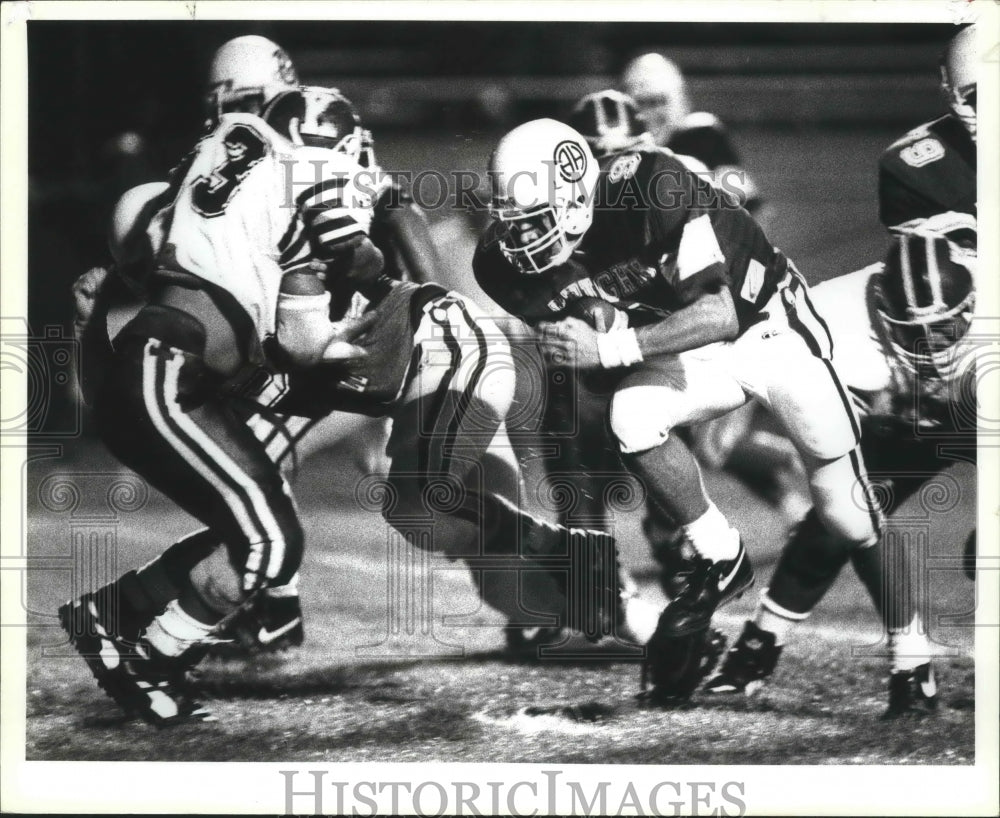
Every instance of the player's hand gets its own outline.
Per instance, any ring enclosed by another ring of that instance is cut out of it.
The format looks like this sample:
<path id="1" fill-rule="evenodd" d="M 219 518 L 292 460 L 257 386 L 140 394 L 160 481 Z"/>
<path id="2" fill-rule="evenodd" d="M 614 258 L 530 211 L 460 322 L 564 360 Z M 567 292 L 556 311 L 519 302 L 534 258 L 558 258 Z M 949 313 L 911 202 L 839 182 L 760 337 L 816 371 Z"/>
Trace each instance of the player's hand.
<path id="1" fill-rule="evenodd" d="M 543 322 L 538 325 L 540 347 L 547 360 L 556 365 L 564 366 L 568 365 L 580 369 L 594 369 L 602 366 L 598 350 L 598 332 L 586 323 L 576 318 L 570 317 L 557 322 Z"/>
<path id="2" fill-rule="evenodd" d="M 331 325 L 333 333 L 322 355 L 322 362 L 348 362 L 366 357 L 369 353 L 361 346 L 356 344 L 373 325 L 376 319 L 375 313 L 371 312 L 358 317 L 348 317 Z"/>
<path id="3" fill-rule="evenodd" d="M 108 269 L 101 267 L 94 267 L 83 274 L 73 283 L 72 288 L 75 310 L 75 323 L 78 328 L 85 328 L 89 322 L 93 312 L 96 298 L 108 274 Z"/>

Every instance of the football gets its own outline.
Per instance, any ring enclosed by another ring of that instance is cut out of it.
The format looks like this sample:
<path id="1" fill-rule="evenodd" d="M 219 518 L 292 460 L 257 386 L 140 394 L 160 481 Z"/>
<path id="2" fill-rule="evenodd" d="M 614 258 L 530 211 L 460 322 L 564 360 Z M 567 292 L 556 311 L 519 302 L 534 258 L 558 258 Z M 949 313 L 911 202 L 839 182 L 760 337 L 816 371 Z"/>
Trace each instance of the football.
<path id="1" fill-rule="evenodd" d="M 583 320 L 600 333 L 608 332 L 618 321 L 620 326 L 627 326 L 627 315 L 608 302 L 598 298 L 588 296 L 576 299 L 567 306 L 567 315 Z"/>

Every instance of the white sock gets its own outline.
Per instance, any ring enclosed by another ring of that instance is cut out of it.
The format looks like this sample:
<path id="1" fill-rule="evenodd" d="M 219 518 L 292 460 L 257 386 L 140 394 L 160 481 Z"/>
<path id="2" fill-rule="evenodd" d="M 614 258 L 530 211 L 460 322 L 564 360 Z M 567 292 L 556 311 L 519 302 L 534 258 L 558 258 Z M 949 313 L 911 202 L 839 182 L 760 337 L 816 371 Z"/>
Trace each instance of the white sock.
<path id="1" fill-rule="evenodd" d="M 178 600 L 169 603 L 165 611 L 156 617 L 145 633 L 146 640 L 158 651 L 165 656 L 172 657 L 180 656 L 187 648 L 205 638 L 213 628 L 213 625 L 200 622 L 181 609 Z"/>
<path id="2" fill-rule="evenodd" d="M 690 523 L 682 526 L 695 551 L 701 556 L 714 562 L 734 559 L 739 551 L 739 533 L 729 525 L 728 521 L 713 502 L 709 501 L 708 509 L 702 516 Z"/>
<path id="3" fill-rule="evenodd" d="M 649 642 L 656 630 L 661 610 L 662 609 L 649 600 L 638 596 L 633 596 L 625 599 L 625 617 L 627 630 L 636 640 L 640 644 L 645 644 Z"/>
<path id="4" fill-rule="evenodd" d="M 808 613 L 803 614 L 792 612 L 773 602 L 767 595 L 766 588 L 761 597 L 753 623 L 760 629 L 774 634 L 776 638 L 776 645 L 783 645 L 794 627 L 800 622 L 808 617 Z"/>
<path id="5" fill-rule="evenodd" d="M 909 671 L 930 661 L 931 657 L 930 645 L 926 635 L 923 631 L 919 614 L 915 613 L 911 623 L 905 628 L 897 630 L 891 628 L 888 635 L 888 641 L 893 672 L 902 671 Z"/>

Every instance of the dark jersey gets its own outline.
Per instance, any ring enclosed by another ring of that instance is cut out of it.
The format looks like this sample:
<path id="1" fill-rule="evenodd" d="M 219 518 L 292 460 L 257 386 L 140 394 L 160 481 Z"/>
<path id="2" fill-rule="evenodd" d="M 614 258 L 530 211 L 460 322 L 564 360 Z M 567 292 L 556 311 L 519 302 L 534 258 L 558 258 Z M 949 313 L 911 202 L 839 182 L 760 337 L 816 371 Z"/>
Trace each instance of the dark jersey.
<path id="1" fill-rule="evenodd" d="M 879 163 L 879 205 L 881 222 L 888 227 L 950 211 L 977 215 L 976 144 L 958 118 L 948 115 L 910 131 L 884 152 Z"/>
<path id="2" fill-rule="evenodd" d="M 713 114 L 705 112 L 693 112 L 686 116 L 679 127 L 671 135 L 665 147 L 677 154 L 690 156 L 700 161 L 711 170 L 730 169 L 740 172 L 744 180 L 742 191 L 746 198 L 744 205 L 750 212 L 755 212 L 762 203 L 760 195 L 742 167 L 740 158 L 723 123 Z"/>
<path id="3" fill-rule="evenodd" d="M 586 296 L 602 298 L 629 314 L 630 327 L 648 325 L 724 286 L 732 292 L 741 332 L 760 318 L 762 309 L 788 272 L 788 260 L 772 246 L 751 215 L 730 196 L 689 171 L 676 157 L 658 150 L 622 152 L 602 159 L 593 223 L 568 263 L 540 275 L 523 275 L 506 259 L 497 241 L 499 225 L 491 225 L 480 239 L 473 260 L 474 273 L 482 289 L 504 309 L 530 323 L 562 317 L 570 301 Z"/>
<path id="4" fill-rule="evenodd" d="M 692 156 L 705 164 L 708 168 L 713 170 L 722 166 L 736 166 L 740 164 L 739 158 L 721 121 L 713 115 L 705 112 L 698 112 L 687 115 L 679 128 L 674 130 L 665 146 L 675 153 Z"/>

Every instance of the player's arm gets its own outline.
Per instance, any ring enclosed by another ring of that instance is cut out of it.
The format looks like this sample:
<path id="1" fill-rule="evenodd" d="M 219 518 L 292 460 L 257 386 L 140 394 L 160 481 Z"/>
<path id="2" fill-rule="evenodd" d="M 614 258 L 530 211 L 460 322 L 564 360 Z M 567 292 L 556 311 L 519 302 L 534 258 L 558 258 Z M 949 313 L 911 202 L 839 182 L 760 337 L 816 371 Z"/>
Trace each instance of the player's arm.
<path id="1" fill-rule="evenodd" d="M 385 239 L 400 254 L 405 272 L 410 280 L 419 283 L 433 281 L 443 267 L 441 258 L 431 236 L 426 215 L 409 196 L 397 190 L 390 190 L 376 206 L 378 220 Z M 400 200 L 395 206 L 388 205 L 383 199 L 393 197 L 398 192 Z"/>
<path id="2" fill-rule="evenodd" d="M 316 272 L 305 268 L 285 274 L 282 279 L 278 300 L 276 322 L 276 336 L 278 344 L 292 366 L 303 368 L 326 362 L 341 362 L 365 356 L 365 351 L 353 343 L 370 327 L 374 317 L 350 318 L 335 323 L 329 320 L 330 294 Z"/>
<path id="3" fill-rule="evenodd" d="M 106 370 L 113 353 L 113 347 L 108 335 L 107 320 L 114 288 L 124 286 L 119 278 L 104 267 L 95 267 L 81 275 L 72 286 L 75 310 L 74 333 L 80 348 L 79 368 L 77 372 L 78 383 L 83 401 L 89 405 L 93 403 L 100 381 L 100 374 Z"/>
<path id="4" fill-rule="evenodd" d="M 572 317 L 554 323 L 544 322 L 538 325 L 541 335 L 540 342 L 543 352 L 549 357 L 582 369 L 604 368 L 609 369 L 632 366 L 651 356 L 678 353 L 719 341 L 733 340 L 738 333 L 739 324 L 729 288 L 720 287 L 714 291 L 705 293 L 695 300 L 657 323 L 641 328 L 614 327 L 608 332 L 599 332 L 583 321 Z"/>
<path id="5" fill-rule="evenodd" d="M 635 330 L 638 348 L 643 358 L 661 354 L 674 354 L 720 341 L 734 340 L 739 332 L 739 323 L 731 292 L 727 287 L 721 286 L 711 291 L 706 291 L 693 302 L 656 323 Z"/>
<path id="6" fill-rule="evenodd" d="M 382 254 L 369 238 L 372 216 L 370 199 L 349 180 L 342 175 L 319 183 L 299 197 L 302 219 L 309 238 L 315 259 L 324 264 L 328 286 L 347 286 L 363 292 L 379 283 L 384 265 Z"/>

